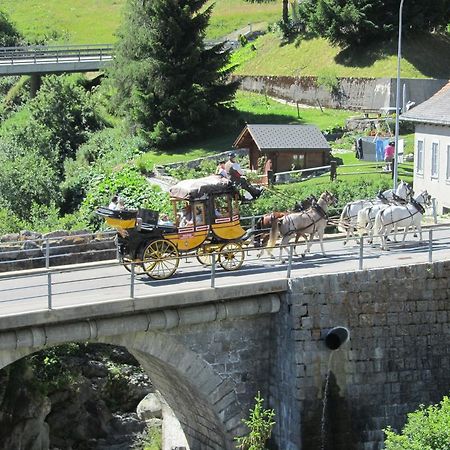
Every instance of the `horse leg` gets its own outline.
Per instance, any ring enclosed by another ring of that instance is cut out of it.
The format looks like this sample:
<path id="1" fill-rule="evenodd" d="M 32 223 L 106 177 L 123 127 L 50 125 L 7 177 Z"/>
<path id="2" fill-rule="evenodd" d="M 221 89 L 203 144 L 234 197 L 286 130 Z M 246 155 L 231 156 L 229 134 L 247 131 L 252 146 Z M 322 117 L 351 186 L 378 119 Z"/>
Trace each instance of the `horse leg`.
<path id="1" fill-rule="evenodd" d="M 297 245 L 301 235 L 300 233 L 296 233 L 294 247 L 294 254 L 295 256 L 299 256 L 297 252 Z"/>
<path id="2" fill-rule="evenodd" d="M 317 233 L 319 240 L 321 248 L 322 253 L 324 257 L 326 256 L 324 248 L 323 243 L 324 230 L 320 230 L 322 231 L 318 231 Z"/>
<path id="3" fill-rule="evenodd" d="M 422 242 L 422 231 L 421 224 L 419 221 L 416 226 L 417 230 L 419 234 L 419 242 Z"/>

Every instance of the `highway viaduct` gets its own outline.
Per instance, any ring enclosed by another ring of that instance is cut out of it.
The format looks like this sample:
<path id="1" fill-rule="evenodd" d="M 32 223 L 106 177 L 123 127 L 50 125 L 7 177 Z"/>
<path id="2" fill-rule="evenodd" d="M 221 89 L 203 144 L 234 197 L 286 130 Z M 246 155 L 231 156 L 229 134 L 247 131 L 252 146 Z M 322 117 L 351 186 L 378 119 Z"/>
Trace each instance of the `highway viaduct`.
<path id="1" fill-rule="evenodd" d="M 178 291 L 138 297 L 4 315 L 0 317 L 0 368 L 43 348 L 74 341 L 107 343 L 126 347 L 137 359 L 178 417 L 191 449 L 234 449 L 233 438 L 243 432 L 241 419 L 247 416 L 254 397 L 258 390 L 277 414 L 272 447 L 285 450 L 344 449 L 382 449 L 384 439 L 382 429 L 389 425 L 402 427 L 406 413 L 423 404 L 438 402 L 449 391 L 450 339 L 450 260 L 391 267 L 243 283 L 231 283 L 219 287 L 187 290 L 180 284 Z M 325 335 L 335 326 L 346 327 L 351 338 L 336 351 L 331 351 L 324 343 Z"/>

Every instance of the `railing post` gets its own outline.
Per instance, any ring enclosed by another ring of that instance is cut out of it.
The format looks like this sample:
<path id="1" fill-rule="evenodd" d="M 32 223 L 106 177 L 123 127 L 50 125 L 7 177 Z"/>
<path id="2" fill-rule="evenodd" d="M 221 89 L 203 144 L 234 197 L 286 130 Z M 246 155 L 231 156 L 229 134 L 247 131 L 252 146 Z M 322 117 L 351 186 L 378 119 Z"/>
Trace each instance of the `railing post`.
<path id="1" fill-rule="evenodd" d="M 364 259 L 363 250 L 364 238 L 362 237 L 360 237 L 359 242 L 359 270 L 362 270 L 363 268 L 363 257 Z"/>
<path id="2" fill-rule="evenodd" d="M 211 288 L 215 288 L 215 271 L 216 259 L 216 255 L 213 251 L 211 254 Z"/>
<path id="3" fill-rule="evenodd" d="M 45 241 L 45 267 L 48 269 L 50 266 L 50 251 L 49 242 L 49 238 L 46 238 Z"/>
<path id="4" fill-rule="evenodd" d="M 437 224 L 437 213 L 436 202 L 436 198 L 432 198 L 432 204 L 433 216 L 434 224 Z"/>
<path id="5" fill-rule="evenodd" d="M 135 293 L 135 265 L 133 261 L 131 261 L 131 271 L 130 290 L 130 298 L 133 299 L 134 299 Z"/>
<path id="6" fill-rule="evenodd" d="M 431 228 L 429 231 L 429 245 L 428 254 L 429 258 L 428 258 L 430 263 L 432 262 L 433 258 L 433 231 Z"/>
<path id="7" fill-rule="evenodd" d="M 49 310 L 52 309 L 52 285 L 51 272 L 48 272 L 47 275 L 48 293 L 48 308 Z"/>
<path id="8" fill-rule="evenodd" d="M 290 279 L 291 277 L 292 266 L 293 254 L 293 249 L 294 245 L 290 243 L 289 250 L 288 264 L 287 271 L 287 278 Z"/>

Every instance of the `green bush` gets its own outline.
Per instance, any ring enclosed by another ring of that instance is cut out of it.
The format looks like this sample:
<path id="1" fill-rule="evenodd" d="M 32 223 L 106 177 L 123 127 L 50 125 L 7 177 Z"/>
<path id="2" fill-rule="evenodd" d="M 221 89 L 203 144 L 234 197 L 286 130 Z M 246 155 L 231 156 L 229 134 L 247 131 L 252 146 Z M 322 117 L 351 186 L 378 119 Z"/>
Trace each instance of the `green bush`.
<path id="1" fill-rule="evenodd" d="M 384 430 L 386 435 L 385 444 L 386 450 L 450 450 L 450 399 L 446 395 L 439 404 L 428 406 L 421 405 L 419 409 L 409 414 L 405 425 L 400 433 L 397 433 L 390 427 Z"/>
<path id="2" fill-rule="evenodd" d="M 246 425 L 250 432 L 245 436 L 235 438 L 238 441 L 237 448 L 244 450 L 266 450 L 266 441 L 271 437 L 272 429 L 276 422 L 274 421 L 275 413 L 273 409 L 265 409 L 263 406 L 264 400 L 258 392 L 255 398 L 255 405 L 250 411 L 249 420 L 243 419 L 242 422 Z"/>
<path id="3" fill-rule="evenodd" d="M 86 222 L 92 228 L 97 229 L 101 227 L 102 221 L 94 213 L 98 207 L 108 205 L 112 196 L 117 194 L 124 198 L 126 208 L 136 208 L 143 207 L 167 213 L 171 211 L 169 196 L 166 192 L 162 192 L 159 186 L 151 185 L 139 172 L 136 168 L 129 167 L 125 167 L 115 171 L 108 175 L 99 175 L 93 182 L 80 208 L 80 219 Z"/>

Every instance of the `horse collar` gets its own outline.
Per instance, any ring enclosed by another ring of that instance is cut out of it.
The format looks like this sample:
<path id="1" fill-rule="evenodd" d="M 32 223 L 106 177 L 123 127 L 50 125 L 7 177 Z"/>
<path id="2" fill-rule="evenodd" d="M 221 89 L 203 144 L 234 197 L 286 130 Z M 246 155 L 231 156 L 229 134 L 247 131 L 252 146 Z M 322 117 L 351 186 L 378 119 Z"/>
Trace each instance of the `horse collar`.
<path id="1" fill-rule="evenodd" d="M 425 208 L 418 202 L 414 199 L 411 199 L 411 202 L 420 213 L 423 214 L 425 213 Z"/>
<path id="2" fill-rule="evenodd" d="M 328 219 L 328 216 L 325 210 L 317 203 L 314 206 L 314 207 L 319 214 L 323 217 L 327 219 Z"/>

